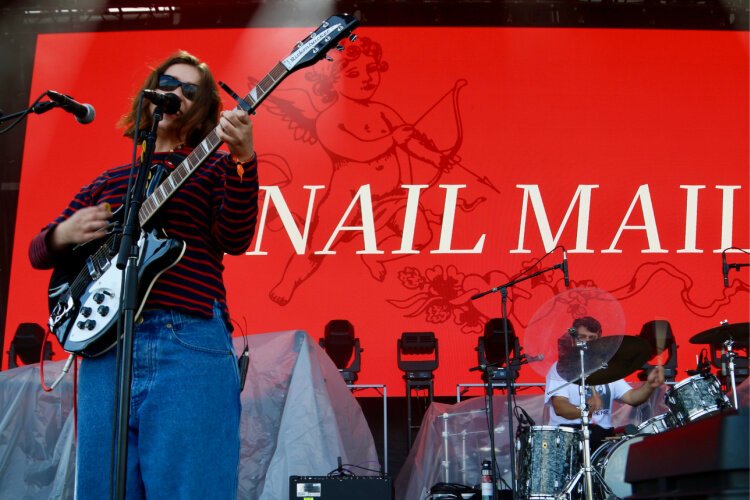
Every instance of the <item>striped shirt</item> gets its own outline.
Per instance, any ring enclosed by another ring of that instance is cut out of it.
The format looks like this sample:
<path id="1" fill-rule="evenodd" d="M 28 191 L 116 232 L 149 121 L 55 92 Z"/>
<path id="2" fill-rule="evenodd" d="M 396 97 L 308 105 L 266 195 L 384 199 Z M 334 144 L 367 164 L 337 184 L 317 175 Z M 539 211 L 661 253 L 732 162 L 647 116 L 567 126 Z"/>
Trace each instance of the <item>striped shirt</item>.
<path id="1" fill-rule="evenodd" d="M 245 253 L 255 233 L 258 205 L 258 189 L 257 162 L 255 158 L 247 165 L 241 179 L 226 153 L 214 151 L 161 208 L 154 219 L 167 222 L 159 225 L 170 237 L 186 242 L 185 254 L 179 262 L 160 276 L 152 288 L 144 307 L 148 309 L 173 309 L 207 318 L 212 317 L 214 300 L 226 307 L 226 293 L 222 275 L 224 254 L 239 255 Z M 47 237 L 55 227 L 81 208 L 108 202 L 115 211 L 120 206 L 127 188 L 130 165 L 124 165 L 106 171 L 80 190 L 60 216 L 48 225 L 30 242 L 29 255 L 32 266 L 38 269 L 49 269 L 62 262 L 70 254 L 53 252 L 48 245 Z M 153 163 L 163 163 L 170 172 L 176 167 L 167 161 L 170 153 L 155 153 Z M 184 148 L 174 152 L 187 157 L 192 149 Z"/>

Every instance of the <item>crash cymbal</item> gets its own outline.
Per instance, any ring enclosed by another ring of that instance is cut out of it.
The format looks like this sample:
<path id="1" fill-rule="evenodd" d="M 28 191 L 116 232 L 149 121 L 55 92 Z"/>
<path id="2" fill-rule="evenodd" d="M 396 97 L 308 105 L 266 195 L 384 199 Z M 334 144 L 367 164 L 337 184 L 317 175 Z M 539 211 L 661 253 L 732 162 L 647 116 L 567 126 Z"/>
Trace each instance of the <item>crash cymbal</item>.
<path id="1" fill-rule="evenodd" d="M 706 330 L 691 337 L 690 343 L 697 344 L 720 344 L 731 338 L 735 341 L 736 345 L 741 346 L 748 346 L 750 343 L 750 323 L 728 323 Z"/>
<path id="2" fill-rule="evenodd" d="M 600 385 L 616 381 L 625 377 L 643 367 L 644 363 L 650 359 L 650 347 L 647 341 L 637 336 L 621 335 L 604 337 L 588 342 L 584 354 L 584 368 L 586 372 L 586 384 L 591 385 Z M 561 353 L 558 363 L 557 371 L 566 380 L 580 384 L 580 352 L 574 347 Z"/>

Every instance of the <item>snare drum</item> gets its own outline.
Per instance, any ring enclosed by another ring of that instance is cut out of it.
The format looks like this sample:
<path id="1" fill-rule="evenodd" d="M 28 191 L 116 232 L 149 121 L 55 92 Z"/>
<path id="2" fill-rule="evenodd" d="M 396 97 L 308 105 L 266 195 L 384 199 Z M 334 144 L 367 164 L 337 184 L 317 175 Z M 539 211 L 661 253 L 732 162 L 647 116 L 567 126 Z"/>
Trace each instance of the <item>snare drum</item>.
<path id="1" fill-rule="evenodd" d="M 721 409 L 732 407 L 729 399 L 722 393 L 719 381 L 713 374 L 699 374 L 688 378 L 678 383 L 665 394 L 665 403 L 679 425 L 684 425 L 702 417 L 718 413 Z"/>
<path id="2" fill-rule="evenodd" d="M 647 435 L 660 433 L 678 426 L 678 423 L 675 417 L 670 413 L 666 413 L 651 418 L 640 424 L 637 428 L 636 434 L 645 434 Z"/>
<path id="3" fill-rule="evenodd" d="M 592 466 L 600 473 L 607 485 L 618 498 L 625 498 L 631 496 L 633 492 L 631 484 L 625 481 L 625 473 L 629 449 L 633 445 L 645 439 L 647 435 L 636 435 L 632 436 L 625 436 L 619 440 L 606 442 L 593 453 L 591 459 Z M 594 491 L 594 498 L 612 498 L 601 487 L 597 485 Z"/>
<path id="4" fill-rule="evenodd" d="M 581 438 L 578 430 L 566 427 L 544 426 L 533 426 L 521 433 L 516 445 L 519 451 L 518 460 L 518 481 L 519 499 L 538 499 L 555 498 L 562 492 L 564 487 L 579 470 L 581 463 Z"/>

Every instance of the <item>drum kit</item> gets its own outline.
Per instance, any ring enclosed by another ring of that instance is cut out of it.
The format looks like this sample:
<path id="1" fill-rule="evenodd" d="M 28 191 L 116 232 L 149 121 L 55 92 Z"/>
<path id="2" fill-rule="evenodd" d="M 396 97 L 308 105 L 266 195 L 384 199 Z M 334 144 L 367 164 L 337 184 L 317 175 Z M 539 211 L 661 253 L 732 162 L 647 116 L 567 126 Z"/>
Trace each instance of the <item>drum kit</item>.
<path id="1" fill-rule="evenodd" d="M 706 369 L 676 384 L 667 391 L 664 397 L 668 412 L 654 417 L 640 424 L 633 434 L 609 438 L 591 454 L 588 411 L 585 397 L 587 386 L 611 383 L 623 378 L 641 368 L 651 356 L 651 350 L 646 340 L 633 336 L 610 336 L 587 342 L 575 341 L 575 349 L 561 352 L 558 361 L 558 373 L 571 384 L 578 384 L 580 397 L 581 430 L 563 426 L 532 426 L 522 429 L 517 445 L 517 483 L 518 499 L 603 499 L 624 498 L 632 495 L 631 485 L 624 480 L 629 447 L 653 435 L 691 424 L 700 419 L 737 407 L 736 390 L 734 376 L 734 346 L 746 349 L 750 340 L 750 330 L 747 323 L 721 325 L 695 335 L 689 341 L 695 344 L 722 344 L 725 349 L 734 403 L 722 392 L 719 380 Z"/>

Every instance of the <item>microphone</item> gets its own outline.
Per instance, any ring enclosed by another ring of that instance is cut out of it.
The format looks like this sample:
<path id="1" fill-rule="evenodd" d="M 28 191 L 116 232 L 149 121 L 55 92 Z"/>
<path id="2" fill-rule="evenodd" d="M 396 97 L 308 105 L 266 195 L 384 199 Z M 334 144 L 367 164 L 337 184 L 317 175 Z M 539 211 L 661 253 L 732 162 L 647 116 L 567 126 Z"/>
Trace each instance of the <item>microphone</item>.
<path id="1" fill-rule="evenodd" d="M 567 252 L 563 247 L 563 257 L 562 270 L 564 274 L 564 283 L 567 288 L 568 286 L 569 288 L 570 284 L 568 269 L 568 265 Z"/>
<path id="2" fill-rule="evenodd" d="M 577 340 L 578 336 L 576 328 L 572 327 L 570 327 L 567 331 L 567 333 L 573 337 L 575 340 L 576 338 Z"/>
<path id="3" fill-rule="evenodd" d="M 544 355 L 542 354 L 534 355 L 530 355 L 524 354 L 523 356 L 524 360 L 528 363 L 543 361 L 544 359 Z"/>
<path id="4" fill-rule="evenodd" d="M 91 123 L 95 117 L 95 110 L 92 105 L 79 103 L 67 95 L 61 94 L 52 90 L 48 90 L 46 93 L 47 97 L 65 111 L 74 115 L 79 123 L 84 124 Z"/>
<path id="5" fill-rule="evenodd" d="M 523 415 L 527 424 L 532 427 L 536 425 L 535 421 L 522 407 L 518 406 L 518 408 Z"/>
<path id="6" fill-rule="evenodd" d="M 156 105 L 161 107 L 164 113 L 169 114 L 175 114 L 180 110 L 181 104 L 180 98 L 175 93 L 161 93 L 151 90 L 145 89 L 147 90 L 143 90 L 143 96 Z"/>
<path id="7" fill-rule="evenodd" d="M 725 288 L 729 287 L 728 275 L 729 271 L 729 267 L 727 263 L 726 255 L 726 251 L 722 251 L 722 271 L 723 275 L 724 285 Z"/>

